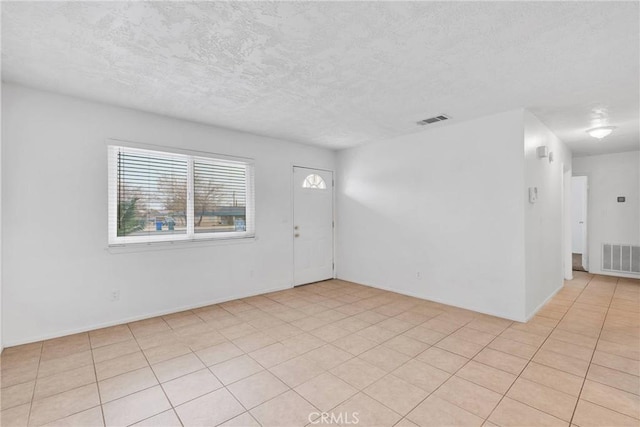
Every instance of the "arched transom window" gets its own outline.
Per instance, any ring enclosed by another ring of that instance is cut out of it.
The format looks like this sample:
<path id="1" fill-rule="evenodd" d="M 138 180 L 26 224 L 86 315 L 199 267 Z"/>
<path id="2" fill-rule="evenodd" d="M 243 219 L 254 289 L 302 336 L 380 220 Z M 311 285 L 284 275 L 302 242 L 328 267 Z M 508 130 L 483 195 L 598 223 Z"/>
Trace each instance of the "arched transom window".
<path id="1" fill-rule="evenodd" d="M 316 174 L 309 174 L 305 179 L 302 185 L 303 188 L 316 189 L 326 189 L 326 184 L 323 178 L 320 176 Z"/>

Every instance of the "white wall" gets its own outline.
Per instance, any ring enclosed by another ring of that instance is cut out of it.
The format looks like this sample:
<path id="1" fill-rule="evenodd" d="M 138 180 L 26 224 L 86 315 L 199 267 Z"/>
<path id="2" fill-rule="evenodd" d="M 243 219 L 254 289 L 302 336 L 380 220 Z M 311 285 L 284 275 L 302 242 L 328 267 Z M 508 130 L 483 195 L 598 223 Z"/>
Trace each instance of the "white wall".
<path id="1" fill-rule="evenodd" d="M 4 343 L 8 346 L 152 315 L 291 286 L 293 247 L 291 229 L 292 213 L 291 184 L 292 164 L 329 169 L 334 169 L 334 152 L 326 150 L 85 101 L 8 84 L 3 86 L 3 193 L 3 305 Z M 256 167 L 256 241 L 174 249 L 112 254 L 107 249 L 107 163 L 105 141 L 111 138 L 254 158 Z M 121 289 L 120 302 L 109 302 L 109 291 L 115 288 Z"/>
<path id="2" fill-rule="evenodd" d="M 526 267 L 526 317 L 531 317 L 554 294 L 563 286 L 564 276 L 565 244 L 563 240 L 563 224 L 564 220 L 563 201 L 564 194 L 563 171 L 571 168 L 571 151 L 551 131 L 530 112 L 524 111 L 524 167 L 525 183 L 523 191 L 527 196 L 524 202 L 524 212 Z M 539 158 L 536 151 L 537 146 L 548 146 L 549 151 L 553 153 L 553 161 L 549 162 L 549 158 Z M 528 200 L 528 187 L 538 187 L 538 201 L 532 204 Z"/>
<path id="3" fill-rule="evenodd" d="M 517 110 L 475 120 L 428 129 L 422 132 L 339 152 L 337 190 L 338 236 L 338 277 L 403 293 L 522 321 L 525 317 L 524 234 L 523 110 Z"/>
<path id="4" fill-rule="evenodd" d="M 571 169 L 564 166 L 563 183 L 564 188 L 563 197 L 563 214 L 564 218 L 563 229 L 564 272 L 564 280 L 573 280 L 573 275 L 572 238 L 571 204 L 572 190 L 572 182 Z"/>
<path id="5" fill-rule="evenodd" d="M 2 264 L 2 248 L 3 244 L 2 233 L 2 177 L 3 173 L 2 168 L 2 136 L 0 133 L 0 354 L 4 348 L 3 334 L 2 332 L 3 328 L 2 315 L 2 279 L 3 275 Z M 0 129 L 2 129 L 2 111 L 0 107 Z M 0 101 L 2 98 L 2 86 L 0 83 Z M 1 60 L 0 65 L 1 67 Z"/>
<path id="6" fill-rule="evenodd" d="M 589 188 L 588 195 L 587 231 L 588 237 L 589 272 L 597 274 L 604 274 L 625 275 L 621 273 L 611 273 L 601 271 L 601 244 L 606 243 L 640 244 L 640 151 L 573 158 L 573 176 L 587 176 Z M 626 203 L 617 202 L 617 196 L 626 196 Z M 606 138 L 601 143 L 606 145 Z M 627 275 L 632 278 L 638 275 Z"/>

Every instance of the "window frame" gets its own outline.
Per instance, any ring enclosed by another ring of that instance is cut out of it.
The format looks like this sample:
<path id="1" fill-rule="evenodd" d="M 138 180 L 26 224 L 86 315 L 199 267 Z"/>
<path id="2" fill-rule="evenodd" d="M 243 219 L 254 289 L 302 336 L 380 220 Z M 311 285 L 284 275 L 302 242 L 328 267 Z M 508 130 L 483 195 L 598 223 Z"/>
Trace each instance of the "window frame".
<path id="1" fill-rule="evenodd" d="M 114 247 L 156 245 L 178 243 L 255 239 L 255 163 L 253 159 L 249 158 L 231 156 L 214 153 L 190 150 L 112 139 L 106 140 L 108 164 L 108 247 Z M 187 160 L 187 203 L 185 207 L 187 228 L 185 234 L 172 234 L 129 236 L 117 236 L 118 174 L 118 159 L 117 155 L 120 148 L 133 152 L 137 151 L 183 159 Z M 212 232 L 195 232 L 194 217 L 194 162 L 198 160 L 213 164 L 224 165 L 234 164 L 246 166 L 245 221 L 246 231 Z"/>
<path id="2" fill-rule="evenodd" d="M 315 173 L 313 173 L 306 176 L 302 184 L 302 188 L 306 190 L 327 190 L 327 185 L 323 177 Z M 319 178 L 319 183 L 311 183 L 310 179 L 311 177 L 315 178 Z"/>

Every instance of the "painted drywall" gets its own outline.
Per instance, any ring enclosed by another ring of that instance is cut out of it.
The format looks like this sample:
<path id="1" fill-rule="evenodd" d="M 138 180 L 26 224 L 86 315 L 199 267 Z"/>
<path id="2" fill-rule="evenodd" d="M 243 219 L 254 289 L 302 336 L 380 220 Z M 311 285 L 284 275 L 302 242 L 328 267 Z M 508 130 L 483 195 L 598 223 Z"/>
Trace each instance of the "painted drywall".
<path id="1" fill-rule="evenodd" d="M 133 319 L 291 286 L 293 257 L 291 179 L 293 164 L 333 170 L 335 155 L 332 151 L 85 101 L 7 83 L 3 88 L 3 192 L 3 317 L 5 345 L 9 346 Z M 256 216 L 256 240 L 239 243 L 218 243 L 207 246 L 187 246 L 182 248 L 112 254 L 107 249 L 107 138 L 111 138 L 246 157 L 255 158 Z M 120 289 L 120 302 L 108 301 L 111 289 Z"/>
<path id="2" fill-rule="evenodd" d="M 619 276 L 638 277 L 637 275 L 605 272 L 601 270 L 602 243 L 640 244 L 640 151 L 619 153 L 595 156 L 579 157 L 573 159 L 573 176 L 588 176 L 588 208 L 587 212 L 588 222 L 587 227 L 589 263 L 589 272 L 597 274 L 611 274 Z M 623 203 L 617 202 L 617 196 L 624 196 L 627 200 Z M 607 144 L 605 139 L 601 144 Z"/>
<path id="3" fill-rule="evenodd" d="M 529 203 L 528 196 L 524 203 L 525 252 L 526 317 L 530 318 L 553 295 L 563 286 L 564 276 L 565 245 L 563 241 L 563 223 L 564 219 L 563 204 L 564 193 L 563 172 L 571 168 L 571 152 L 536 116 L 525 110 L 524 115 L 524 170 L 525 184 L 522 192 L 527 195 L 530 187 L 536 187 L 538 196 L 536 203 Z M 538 146 L 546 146 L 554 161 L 547 157 L 540 158 L 537 153 Z"/>
<path id="4" fill-rule="evenodd" d="M 0 131 L 0 354 L 4 348 L 2 330 L 3 326 L 2 317 L 2 283 L 3 279 L 2 260 L 2 248 L 3 244 L 2 233 L 2 178 L 3 174 L 2 169 L 2 134 Z M 2 129 L 2 110 L 0 107 L 0 129 Z M 2 86 L 0 83 L 0 101 L 2 98 Z M 0 64 L 1 66 L 1 59 Z"/>
<path id="5" fill-rule="evenodd" d="M 573 273 L 572 264 L 573 260 L 572 255 L 572 233 L 571 228 L 572 224 L 571 219 L 572 176 L 571 175 L 572 173 L 570 168 L 564 167 L 563 178 L 563 185 L 564 189 L 563 200 L 563 214 L 564 218 L 563 229 L 563 233 L 564 271 L 564 280 L 573 280 Z"/>
<path id="6" fill-rule="evenodd" d="M 339 278 L 513 319 L 525 320 L 524 238 L 523 110 L 516 110 L 475 120 L 440 126 L 436 125 L 418 134 L 395 138 L 339 152 L 337 182 L 338 252 L 337 274 Z"/>
<path id="7" fill-rule="evenodd" d="M 586 228 L 587 213 L 586 209 L 587 205 L 587 178 L 583 176 L 572 177 L 571 205 L 572 225 L 572 253 L 583 254 L 586 252 L 586 238 L 585 234 Z"/>

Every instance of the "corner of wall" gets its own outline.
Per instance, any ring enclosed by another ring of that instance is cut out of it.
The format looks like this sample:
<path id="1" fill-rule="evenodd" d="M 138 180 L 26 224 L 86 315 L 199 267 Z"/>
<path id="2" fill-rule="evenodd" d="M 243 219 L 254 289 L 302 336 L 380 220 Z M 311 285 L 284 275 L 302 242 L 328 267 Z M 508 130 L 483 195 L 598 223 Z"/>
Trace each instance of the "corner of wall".
<path id="1" fill-rule="evenodd" d="M 565 171 L 571 167 L 571 151 L 555 134 L 530 111 L 524 111 L 524 170 L 525 182 L 523 190 L 525 197 L 524 203 L 525 255 L 525 312 L 527 320 L 532 316 L 562 288 L 564 281 L 565 245 L 566 247 L 564 204 L 565 187 L 563 183 Z M 539 157 L 537 151 L 538 146 L 545 146 L 553 156 Z M 529 201 L 529 192 L 532 187 L 537 191 L 537 201 L 533 202 Z"/>
<path id="2" fill-rule="evenodd" d="M 563 287 L 563 285 L 560 285 L 532 310 L 529 312 L 525 313 L 524 320 L 523 322 L 525 323 L 531 320 L 537 313 L 537 312 L 545 306 Z"/>
<path id="3" fill-rule="evenodd" d="M 2 110 L 1 106 L 2 102 L 2 88 L 4 84 L 3 81 L 0 85 L 0 355 L 4 348 L 3 340 L 2 327 L 3 324 L 2 319 L 2 245 L 2 205 L 3 207 L 2 198 L 2 134 L 1 130 L 3 129 L 2 122 Z"/>

